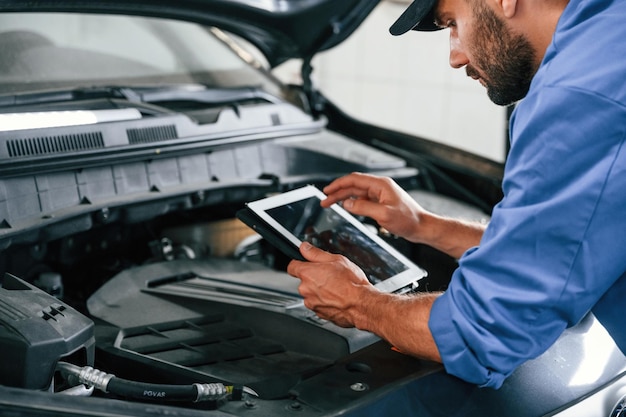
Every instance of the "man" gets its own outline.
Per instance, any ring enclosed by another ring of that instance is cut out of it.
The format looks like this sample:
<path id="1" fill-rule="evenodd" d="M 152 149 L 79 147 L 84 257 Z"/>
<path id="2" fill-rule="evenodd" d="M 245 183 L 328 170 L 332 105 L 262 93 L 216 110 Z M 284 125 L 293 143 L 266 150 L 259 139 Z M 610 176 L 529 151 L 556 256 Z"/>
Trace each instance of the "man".
<path id="1" fill-rule="evenodd" d="M 573 326 L 591 310 L 612 336 L 622 351 L 626 351 L 626 331 L 620 323 L 626 311 L 626 150 L 624 146 L 626 132 L 626 1 L 614 0 L 415 0 L 390 29 L 395 36 L 410 30 L 450 29 L 450 65 L 466 69 L 467 75 L 481 82 L 493 102 L 502 105 L 520 101 L 510 122 L 511 147 L 503 181 L 504 199 L 495 207 L 488 227 L 445 218 L 425 211 L 391 180 L 357 173 L 336 180 L 324 189 L 328 196 L 325 206 L 342 200 L 347 211 L 372 218 L 389 231 L 413 242 L 425 243 L 460 259 L 446 293 L 405 296 L 379 293 L 369 284 L 361 270 L 341 256 L 328 253 L 304 243 L 300 252 L 309 262 L 291 261 L 287 271 L 301 280 L 300 291 L 308 308 L 342 326 L 353 326 L 376 333 L 407 354 L 442 362 L 447 372 L 479 386 L 498 387 L 521 363 L 542 354 L 568 326 Z"/>

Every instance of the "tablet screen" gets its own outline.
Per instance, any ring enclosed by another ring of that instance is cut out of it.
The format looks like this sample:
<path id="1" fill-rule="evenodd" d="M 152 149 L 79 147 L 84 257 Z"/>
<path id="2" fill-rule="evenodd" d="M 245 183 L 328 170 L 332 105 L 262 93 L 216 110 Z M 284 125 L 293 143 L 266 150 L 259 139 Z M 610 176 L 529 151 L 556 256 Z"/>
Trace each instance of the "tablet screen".
<path id="1" fill-rule="evenodd" d="M 344 255 L 362 269 L 371 283 L 386 290 L 395 291 L 395 286 L 402 286 L 423 277 L 425 272 L 412 263 L 341 207 L 335 204 L 328 208 L 321 207 L 320 202 L 325 196 L 317 188 L 309 186 L 294 191 L 250 203 L 249 207 L 298 247 L 302 241 L 307 241 L 317 247 L 330 252 Z"/>
<path id="2" fill-rule="evenodd" d="M 370 238 L 362 233 L 352 224 L 334 210 L 323 208 L 320 204 L 320 200 L 316 196 L 267 210 L 267 213 L 301 241 L 307 241 L 319 248 L 332 253 L 343 254 L 362 269 L 374 285 L 409 268 L 383 249 Z"/>

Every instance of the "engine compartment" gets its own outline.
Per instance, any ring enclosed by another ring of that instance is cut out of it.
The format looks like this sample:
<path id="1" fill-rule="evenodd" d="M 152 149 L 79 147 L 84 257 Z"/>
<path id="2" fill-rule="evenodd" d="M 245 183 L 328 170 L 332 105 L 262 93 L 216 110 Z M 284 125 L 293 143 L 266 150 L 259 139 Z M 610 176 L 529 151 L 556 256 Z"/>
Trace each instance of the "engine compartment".
<path id="1" fill-rule="evenodd" d="M 219 411 L 239 416 L 243 409 L 273 414 L 321 415 L 343 409 L 372 396 L 373 391 L 407 382 L 407 375 L 430 373 L 440 368 L 402 355 L 370 333 L 336 326 L 318 318 L 304 306 L 297 292 L 298 282 L 284 271 L 289 260 L 234 217 L 236 212 L 248 201 L 307 184 L 322 186 L 339 175 L 357 170 L 391 176 L 415 194 L 427 208 L 478 218 L 485 215 L 468 204 L 420 188 L 419 170 L 407 167 L 402 160 L 328 131 L 243 145 L 219 146 L 204 154 L 181 155 L 88 168 L 6 177 L 0 186 L 6 190 L 22 189 L 20 193 L 11 192 L 1 208 L 5 227 L 0 232 L 2 271 L 49 295 L 51 305 L 61 305 L 92 323 L 93 345 L 74 346 L 57 355 L 62 369 L 46 369 L 39 374 L 47 386 L 22 384 L 10 376 L 8 386 L 52 393 L 56 404 L 58 395 L 72 390 L 73 397 L 129 400 L 133 403 Z M 145 389 L 154 398 L 128 398 L 112 393 L 78 390 L 67 369 L 78 366 L 97 377 L 101 372 L 136 383 L 171 385 L 217 384 L 248 389 L 256 395 L 239 391 L 235 400 L 164 401 L 155 390 Z M 383 238 L 431 273 L 423 282 L 425 289 L 443 288 L 456 262 L 422 246 L 411 245 L 390 235 Z"/>
<path id="2" fill-rule="evenodd" d="M 123 226 L 116 222 L 33 246 L 17 245 L 2 253 L 3 265 L 45 290 L 93 321 L 94 352 L 85 347 L 65 353 L 59 360 L 94 368 L 130 380 L 158 384 L 222 383 L 250 387 L 258 396 L 247 396 L 239 401 L 177 402 L 173 406 L 193 409 L 212 409 L 239 415 L 241 407 L 250 407 L 281 415 L 286 407 L 300 415 L 320 415 L 363 399 L 376 385 L 389 387 L 411 374 L 430 373 L 439 368 L 392 351 L 374 335 L 354 329 L 344 329 L 319 319 L 304 307 L 297 292 L 297 281 L 283 271 L 288 259 L 227 215 L 232 212 L 226 203 L 215 207 L 171 213 Z M 369 360 L 350 359 L 374 347 L 385 355 L 399 355 L 397 369 L 388 358 L 381 361 L 385 366 L 376 372 L 371 369 L 377 365 Z M 36 388 L 58 393 L 68 387 L 57 372 L 48 376 L 50 386 Z M 324 396 L 322 387 L 342 379 L 346 380 L 339 393 L 332 389 Z M 403 247 L 403 241 L 394 244 L 413 257 L 428 249 Z M 366 391 L 351 390 L 352 384 L 369 380 Z M 115 395 L 92 392 L 90 398 L 119 398 Z M 206 220 L 207 215 L 225 217 L 217 220 Z M 246 194 L 258 194 L 258 190 L 252 189 Z M 165 407 L 173 404 L 156 400 Z"/>

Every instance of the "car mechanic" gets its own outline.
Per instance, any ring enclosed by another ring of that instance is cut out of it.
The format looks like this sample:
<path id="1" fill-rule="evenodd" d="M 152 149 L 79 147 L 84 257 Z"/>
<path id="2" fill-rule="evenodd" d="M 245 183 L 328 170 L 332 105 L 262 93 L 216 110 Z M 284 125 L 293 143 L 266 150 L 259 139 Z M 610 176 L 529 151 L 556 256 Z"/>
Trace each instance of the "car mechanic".
<path id="1" fill-rule="evenodd" d="M 370 284 L 361 270 L 342 256 L 325 252 L 304 242 L 299 249 L 308 262 L 290 261 L 288 272 L 301 280 L 299 290 L 306 306 L 322 318 L 375 333 L 405 353 L 442 363 L 449 374 L 481 387 L 499 388 L 516 367 L 548 350 L 566 328 L 574 325 L 591 311 L 613 337 L 622 352 L 626 352 L 626 330 L 620 320 L 626 313 L 626 170 L 626 58 L 626 1 L 616 0 L 414 0 L 389 30 L 394 36 L 413 30 L 450 29 L 450 66 L 461 69 L 484 86 L 490 99 L 498 105 L 517 104 L 510 121 L 510 148 L 503 180 L 503 199 L 495 206 L 488 226 L 442 217 L 426 211 L 391 179 L 356 173 L 337 179 L 323 189 L 328 196 L 323 205 L 339 202 L 353 214 L 371 217 L 388 231 L 412 242 L 427 244 L 460 260 L 446 292 L 405 295 L 381 293 Z"/>

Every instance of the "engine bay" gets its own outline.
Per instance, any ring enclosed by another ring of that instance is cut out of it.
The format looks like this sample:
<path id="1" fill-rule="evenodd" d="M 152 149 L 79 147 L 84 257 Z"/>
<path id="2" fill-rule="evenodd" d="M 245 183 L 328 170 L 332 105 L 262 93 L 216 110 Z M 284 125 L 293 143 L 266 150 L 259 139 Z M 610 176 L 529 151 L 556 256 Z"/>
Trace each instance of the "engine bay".
<path id="1" fill-rule="evenodd" d="M 62 333 L 65 341 L 60 348 L 49 349 L 49 341 L 21 340 L 19 366 L 4 370 L 4 385 L 82 397 L 119 399 L 194 409 L 210 409 L 238 414 L 244 409 L 261 409 L 281 415 L 286 408 L 301 415 L 319 415 L 358 400 L 377 386 L 382 386 L 413 373 L 430 373 L 439 368 L 394 352 L 374 335 L 354 329 L 344 329 L 318 318 L 304 306 L 297 292 L 297 281 L 283 270 L 288 260 L 233 219 L 173 227 L 168 221 L 161 231 L 169 236 L 150 240 L 154 235 L 138 231 L 155 228 L 162 218 L 133 226 L 124 231 L 115 225 L 50 242 L 39 253 L 30 248 L 13 248 L 13 256 L 2 258 L 9 264 L 29 258 L 22 273 L 32 284 L 7 273 L 1 291 L 18 298 L 4 310 L 14 312 L 29 306 L 34 321 L 43 316 L 56 329 L 53 339 Z M 214 386 L 232 390 L 227 394 L 210 396 L 204 401 L 175 399 L 163 386 Z M 76 381 L 97 387 L 102 378 L 145 385 L 140 394 L 78 389 Z M 377 361 L 352 358 L 374 348 L 379 354 L 397 356 L 398 366 L 386 358 L 384 368 L 376 371 Z M 24 339 L 43 334 L 27 323 L 28 327 L 22 335 Z M 5 345 L 4 355 L 16 357 L 15 344 Z M 11 314 L 3 318 L 3 328 L 12 327 Z M 42 346 L 47 355 L 27 346 L 33 342 Z M 210 248 L 208 242 L 219 244 L 222 252 Z M 326 398 L 320 388 L 329 384 Z M 340 380 L 346 381 L 331 389 Z"/>
<path id="2" fill-rule="evenodd" d="M 247 201 L 308 184 L 322 186 L 337 176 L 355 170 L 391 175 L 414 194 L 426 208 L 479 219 L 485 214 L 471 205 L 421 188 L 419 172 L 399 159 L 329 131 L 244 145 L 219 146 L 204 154 L 165 155 L 157 160 L 124 161 L 78 170 L 71 168 L 3 178 L 2 189 L 11 191 L 1 207 L 4 220 L 0 233 L 3 286 L 5 308 L 0 311 L 4 355 L 16 359 L 5 363 L 3 386 L 48 395 L 40 400 L 46 404 L 59 404 L 59 396 L 72 398 L 70 407 L 82 407 L 82 401 L 121 400 L 139 408 L 132 413 L 140 415 L 147 406 L 210 410 L 236 416 L 251 410 L 267 415 L 319 415 L 346 410 L 408 381 L 410 376 L 430 374 L 441 367 L 402 355 L 371 333 L 338 327 L 305 309 L 297 290 L 298 281 L 286 273 L 287 258 L 234 216 Z M 428 278 L 420 282 L 420 290 L 443 288 L 457 262 L 429 249 L 382 234 L 383 239 L 429 271 Z M 36 325 L 18 321 L 28 316 Z"/>

